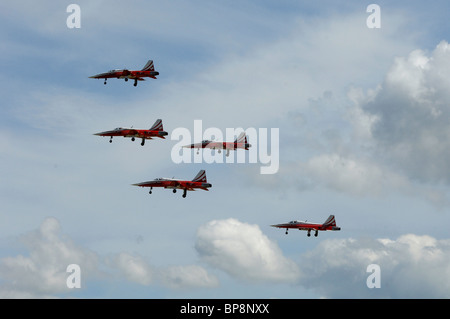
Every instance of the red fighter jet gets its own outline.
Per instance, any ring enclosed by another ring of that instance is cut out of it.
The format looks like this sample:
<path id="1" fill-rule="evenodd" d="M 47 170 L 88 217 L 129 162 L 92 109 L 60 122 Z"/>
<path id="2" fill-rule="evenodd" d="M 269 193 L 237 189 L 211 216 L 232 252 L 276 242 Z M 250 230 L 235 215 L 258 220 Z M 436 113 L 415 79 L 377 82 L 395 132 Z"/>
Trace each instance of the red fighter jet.
<path id="1" fill-rule="evenodd" d="M 202 189 L 208 191 L 208 188 L 212 187 L 213 184 L 207 183 L 206 174 L 205 170 L 200 170 L 199 172 L 192 181 L 179 180 L 171 178 L 157 178 L 151 181 L 144 182 L 131 185 L 135 186 L 146 187 L 150 187 L 149 194 L 152 194 L 152 187 L 162 187 L 168 189 L 172 189 L 175 194 L 177 189 L 182 189 L 183 193 L 182 197 L 185 198 L 188 191 L 195 191 L 195 189 Z"/>
<path id="2" fill-rule="evenodd" d="M 144 77 L 149 77 L 155 79 L 159 72 L 155 71 L 153 60 L 149 60 L 142 70 L 131 71 L 126 69 L 114 69 L 109 71 L 105 73 L 101 73 L 88 78 L 105 79 L 104 84 L 107 85 L 107 79 L 110 78 L 125 79 L 126 82 L 129 79 L 134 79 L 134 86 L 137 86 L 137 81 L 145 81 Z"/>
<path id="3" fill-rule="evenodd" d="M 288 233 L 288 229 L 292 228 L 302 230 L 307 230 L 307 237 L 311 236 L 311 230 L 315 230 L 315 237 L 319 236 L 318 235 L 318 231 L 325 231 L 329 230 L 334 231 L 338 231 L 342 228 L 336 226 L 335 215 L 330 215 L 326 221 L 322 224 L 312 223 L 304 221 L 291 221 L 288 223 L 283 224 L 271 225 L 273 227 L 282 228 L 286 228 L 286 236 Z"/>
<path id="4" fill-rule="evenodd" d="M 204 140 L 200 143 L 198 143 L 182 146 L 185 148 L 197 148 L 197 154 L 199 154 L 199 148 L 209 148 L 214 150 L 217 149 L 220 154 L 222 149 L 226 150 L 226 156 L 229 156 L 229 150 L 243 149 L 248 150 L 252 145 L 248 143 L 246 133 L 242 132 L 237 138 L 234 142 L 217 142 L 208 140 Z"/>
<path id="5" fill-rule="evenodd" d="M 130 137 L 133 142 L 137 137 L 142 139 L 141 145 L 144 145 L 146 139 L 152 139 L 152 137 L 156 137 L 160 138 L 165 139 L 165 136 L 169 134 L 163 130 L 162 120 L 159 118 L 149 130 L 142 129 L 126 128 L 117 128 L 113 130 L 97 133 L 93 135 L 104 136 L 110 136 L 109 142 L 111 143 L 114 136 Z"/>

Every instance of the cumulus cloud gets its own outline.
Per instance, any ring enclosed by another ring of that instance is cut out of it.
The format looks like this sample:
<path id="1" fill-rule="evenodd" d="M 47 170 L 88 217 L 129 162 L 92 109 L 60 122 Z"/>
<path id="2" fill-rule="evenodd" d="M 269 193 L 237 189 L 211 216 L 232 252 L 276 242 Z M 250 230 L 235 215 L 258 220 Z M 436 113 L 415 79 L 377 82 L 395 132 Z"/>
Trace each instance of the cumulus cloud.
<path id="1" fill-rule="evenodd" d="M 437 207 L 446 207 L 450 202 L 447 189 L 450 183 L 450 170 L 448 164 L 450 157 L 450 82 L 450 45 L 445 41 L 441 41 L 432 52 L 413 50 L 407 56 L 395 58 L 380 84 L 365 90 L 359 87 L 350 87 L 344 96 L 329 93 L 322 98 L 311 99 L 308 108 L 289 113 L 289 119 L 285 129 L 297 137 L 286 142 L 293 149 L 280 155 L 280 168 L 278 176 L 250 177 L 257 185 L 270 188 L 279 185 L 303 191 L 322 187 L 343 193 L 359 196 L 376 196 L 390 194 L 395 192 L 425 199 Z"/>
<path id="2" fill-rule="evenodd" d="M 450 298 L 450 282 L 444 278 L 450 278 L 450 240 L 438 240 L 432 237 L 408 234 L 399 237 L 395 240 L 387 239 L 355 239 L 327 240 L 320 243 L 314 250 L 302 255 L 300 267 L 304 274 L 299 283 L 305 287 L 317 291 L 325 297 L 334 298 Z M 381 287 L 369 289 L 365 283 L 371 272 L 367 272 L 367 267 L 372 264 L 376 264 L 380 266 Z"/>
<path id="3" fill-rule="evenodd" d="M 214 276 L 209 274 L 203 267 L 195 265 L 160 267 L 155 267 L 149 263 L 141 256 L 128 253 L 122 252 L 109 259 L 109 266 L 119 271 L 120 276 L 124 275 L 126 279 L 132 282 L 147 286 L 153 284 L 160 284 L 171 289 L 209 288 L 215 287 L 219 285 L 218 279 Z"/>
<path id="4" fill-rule="evenodd" d="M 67 266 L 74 264 L 80 266 L 81 290 L 91 278 L 102 279 L 115 277 L 119 280 L 123 280 L 144 285 L 159 285 L 171 289 L 209 288 L 218 286 L 219 282 L 215 276 L 209 274 L 203 267 L 194 265 L 161 267 L 156 267 L 147 262 L 142 256 L 134 255 L 126 252 L 122 252 L 108 257 L 100 256 L 94 252 L 77 244 L 61 232 L 61 226 L 58 220 L 52 216 L 44 220 L 38 229 L 20 237 L 28 252 L 28 255 L 19 255 L 12 257 L 5 257 L 0 259 L 0 280 L 2 284 L 0 291 L 0 297 L 7 298 L 50 298 L 59 297 L 71 291 L 67 286 L 67 280 L 71 273 L 67 271 Z"/>
<path id="5" fill-rule="evenodd" d="M 214 276 L 209 274 L 203 267 L 195 265 L 188 265 L 186 266 L 173 266 L 163 270 L 160 274 L 160 278 L 164 285 L 173 289 L 183 289 L 195 287 L 198 288 L 211 288 L 219 286 L 219 280 Z"/>
<path id="6" fill-rule="evenodd" d="M 336 153 L 319 155 L 310 159 L 306 163 L 301 165 L 302 171 L 306 173 L 308 178 L 313 180 L 322 185 L 341 192 L 345 192 L 356 195 L 377 194 L 381 194 L 386 184 L 398 184 L 402 183 L 401 176 L 391 175 L 386 174 L 380 167 L 373 163 L 361 159 L 348 157 Z"/>
<path id="7" fill-rule="evenodd" d="M 201 259 L 211 267 L 221 270 L 233 277 L 251 283 L 285 283 L 296 284 L 316 292 L 321 296 L 329 298 L 450 298 L 450 283 L 443 279 L 450 277 L 450 240 L 410 234 L 403 235 L 394 240 L 383 238 L 335 239 L 322 241 L 313 249 L 299 256 L 297 263 L 284 256 L 279 246 L 263 234 L 257 225 L 252 225 L 232 219 L 210 221 L 198 229 L 195 247 Z M 82 287 L 91 277 L 110 278 L 115 274 L 116 278 L 147 286 L 158 285 L 171 289 L 215 288 L 219 286 L 218 279 L 201 266 L 195 265 L 156 267 L 147 262 L 144 257 L 124 252 L 104 258 L 85 248 L 78 246 L 70 239 L 61 234 L 60 223 L 54 218 L 47 218 L 37 230 L 24 235 L 22 239 L 29 251 L 29 255 L 0 258 L 0 279 L 2 283 L 0 294 L 2 298 L 14 298 L 59 297 L 68 291 L 66 284 L 67 276 L 66 267 L 75 262 L 82 269 Z M 367 288 L 366 281 L 370 274 L 366 268 L 372 264 L 380 265 L 381 288 Z"/>
<path id="8" fill-rule="evenodd" d="M 373 119 L 370 125 L 370 131 L 375 147 L 375 156 L 386 164 L 402 172 L 411 179 L 426 183 L 450 183 L 450 170 L 448 164 L 450 157 L 450 93 L 448 89 L 450 85 L 450 45 L 445 41 L 441 41 L 430 55 L 421 50 L 415 50 L 406 57 L 400 57 L 396 58 L 383 83 L 375 90 L 355 100 L 363 117 Z"/>
<path id="9" fill-rule="evenodd" d="M 288 162 L 281 165 L 279 174 L 262 180 L 259 176 L 252 178 L 257 181 L 259 186 L 275 189 L 284 190 L 284 187 L 292 188 L 293 185 L 298 191 L 302 191 L 314 189 L 330 189 L 337 192 L 357 197 L 378 197 L 385 196 L 393 190 L 400 190 L 404 193 L 425 197 L 432 199 L 436 202 L 444 202 L 445 200 L 431 189 L 418 189 L 409 183 L 407 178 L 385 166 L 381 165 L 372 159 L 358 154 L 342 152 L 333 152 L 315 155 L 303 161 L 293 162 Z"/>
<path id="10" fill-rule="evenodd" d="M 262 232 L 258 226 L 241 222 L 235 219 L 228 219 L 224 220 L 215 220 L 209 222 L 198 229 L 195 247 L 201 258 L 210 265 L 222 270 L 234 277 L 251 282 L 287 282 L 294 281 L 299 277 L 300 272 L 296 264 L 288 258 L 284 257 L 282 252 L 278 246 L 265 235 Z"/>
<path id="11" fill-rule="evenodd" d="M 4 283 L 0 291 L 0 295 L 4 297 L 47 297 L 53 294 L 69 292 L 66 282 L 69 275 L 66 271 L 69 264 L 78 264 L 83 271 L 83 278 L 96 270 L 99 260 L 97 255 L 93 252 L 83 248 L 73 242 L 72 240 L 61 235 L 60 230 L 60 225 L 57 219 L 51 217 L 44 220 L 38 230 L 29 233 L 21 237 L 21 240 L 29 251 L 28 256 L 20 255 L 13 257 L 7 257 L 0 259 L 0 278 Z"/>
<path id="12" fill-rule="evenodd" d="M 120 271 L 127 279 L 133 282 L 145 285 L 149 285 L 152 281 L 153 274 L 154 272 L 152 268 L 141 256 L 134 256 L 128 253 L 123 252 L 114 256 L 110 265 L 114 267 Z"/>
<path id="13" fill-rule="evenodd" d="M 211 266 L 221 270 L 238 279 L 254 283 L 258 282 L 291 282 L 311 290 L 326 298 L 450 298 L 450 283 L 442 279 L 450 277 L 450 240 L 446 239 L 439 240 L 427 235 L 421 236 L 413 234 L 403 235 L 394 240 L 385 238 L 380 239 L 364 238 L 333 239 L 321 241 L 315 248 L 301 255 L 298 263 L 284 256 L 279 247 L 262 233 L 257 225 L 246 224 L 234 219 L 212 221 L 200 227 L 197 234 L 196 248 L 201 258 Z M 368 266 L 376 263 L 380 268 L 381 288 L 369 288 L 366 281 L 372 273 Z"/>

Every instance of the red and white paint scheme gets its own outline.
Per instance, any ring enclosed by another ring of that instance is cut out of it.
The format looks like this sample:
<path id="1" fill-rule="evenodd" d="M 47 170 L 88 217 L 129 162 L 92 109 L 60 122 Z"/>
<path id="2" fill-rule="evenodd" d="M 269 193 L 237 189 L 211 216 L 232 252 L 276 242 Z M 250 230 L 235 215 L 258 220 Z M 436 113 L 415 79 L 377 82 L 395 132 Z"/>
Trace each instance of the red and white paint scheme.
<path id="1" fill-rule="evenodd" d="M 151 128 L 147 130 L 145 129 L 123 128 L 120 127 L 113 130 L 96 133 L 93 135 L 104 136 L 109 136 L 110 138 L 109 142 L 112 143 L 113 136 L 121 136 L 130 138 L 133 142 L 137 137 L 142 139 L 141 145 L 144 145 L 146 139 L 152 139 L 153 137 L 157 137 L 165 140 L 165 136 L 169 134 L 163 130 L 162 120 L 158 119 Z"/>
<path id="2" fill-rule="evenodd" d="M 273 227 L 282 228 L 286 228 L 286 236 L 288 233 L 288 229 L 292 228 L 295 229 L 303 230 L 307 231 L 308 238 L 311 234 L 311 230 L 315 230 L 315 236 L 318 237 L 318 231 L 328 231 L 326 230 L 334 231 L 338 231 L 342 228 L 336 226 L 335 215 L 330 215 L 326 221 L 322 224 L 312 223 L 305 221 L 291 221 L 288 223 L 274 225 L 270 225 Z"/>
<path id="3" fill-rule="evenodd" d="M 172 189 L 175 194 L 177 189 L 182 189 L 183 193 L 182 197 L 185 198 L 188 191 L 194 191 L 197 189 L 201 189 L 209 192 L 208 188 L 212 187 L 212 184 L 208 183 L 206 178 L 206 174 L 205 170 L 200 170 L 197 174 L 192 181 L 180 180 L 172 178 L 157 178 L 151 181 L 144 182 L 133 184 L 131 185 L 135 186 L 146 187 L 150 187 L 149 194 L 152 194 L 152 187 L 162 187 L 168 189 Z"/>
<path id="4" fill-rule="evenodd" d="M 243 149 L 248 150 L 252 146 L 248 142 L 245 132 L 242 132 L 236 139 L 234 142 L 220 142 L 216 141 L 204 140 L 200 143 L 196 143 L 188 145 L 182 146 L 185 148 L 189 148 L 193 149 L 197 148 L 197 154 L 199 154 L 199 148 L 207 148 L 215 150 L 217 149 L 220 154 L 222 149 L 226 151 L 226 156 L 229 156 L 229 150 Z"/>
<path id="5" fill-rule="evenodd" d="M 100 79 L 104 79 L 104 84 L 107 85 L 107 79 L 110 78 L 125 79 L 126 82 L 130 79 L 134 80 L 134 86 L 137 86 L 137 81 L 145 81 L 144 77 L 147 77 L 155 79 L 159 72 L 155 71 L 155 66 L 154 68 L 153 60 L 149 60 L 145 66 L 140 70 L 136 70 L 118 69 L 114 69 L 107 72 L 91 76 L 88 78 Z"/>

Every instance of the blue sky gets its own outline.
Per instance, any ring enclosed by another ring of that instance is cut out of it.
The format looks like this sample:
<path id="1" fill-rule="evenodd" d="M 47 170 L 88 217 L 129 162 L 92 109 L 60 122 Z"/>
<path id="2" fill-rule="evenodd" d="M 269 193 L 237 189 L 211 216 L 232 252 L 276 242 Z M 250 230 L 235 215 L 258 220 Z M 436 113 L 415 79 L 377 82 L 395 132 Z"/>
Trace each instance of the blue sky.
<path id="1" fill-rule="evenodd" d="M 418 1 L 376 2 L 381 8 L 381 29 L 369 29 L 366 25 L 368 2 L 304 1 L 183 1 L 160 2 L 78 1 L 81 11 L 81 29 L 69 29 L 66 25 L 68 3 L 7 1 L 0 4 L 1 72 L 0 136 L 2 185 L 0 189 L 0 296 L 4 298 L 31 297 L 140 298 L 449 298 L 450 286 L 441 282 L 450 276 L 448 225 L 450 221 L 448 129 L 450 60 L 448 6 L 444 0 L 431 5 Z M 193 131 L 194 120 L 203 120 L 203 128 L 278 128 L 280 168 L 274 175 L 260 175 L 260 164 L 174 164 L 169 154 L 177 140 L 149 140 L 144 147 L 127 139 L 114 139 L 114 143 L 91 134 L 119 127 L 148 128 L 160 117 L 167 132 L 183 127 Z M 154 190 L 152 195 L 130 184 L 161 177 L 193 178 L 200 169 L 206 169 L 211 191 L 190 192 L 186 199 L 167 190 Z M 128 82 L 111 79 L 107 85 L 87 77 L 115 68 L 141 69 L 150 58 L 161 75 L 135 86 Z M 292 230 L 289 235 L 268 225 L 296 219 L 321 222 L 334 213 L 341 232 L 322 232 L 317 239 Z M 72 263 L 81 265 L 82 288 L 66 288 L 66 266 Z M 383 286 L 378 289 L 366 288 L 367 266 L 375 263 L 381 267 Z"/>

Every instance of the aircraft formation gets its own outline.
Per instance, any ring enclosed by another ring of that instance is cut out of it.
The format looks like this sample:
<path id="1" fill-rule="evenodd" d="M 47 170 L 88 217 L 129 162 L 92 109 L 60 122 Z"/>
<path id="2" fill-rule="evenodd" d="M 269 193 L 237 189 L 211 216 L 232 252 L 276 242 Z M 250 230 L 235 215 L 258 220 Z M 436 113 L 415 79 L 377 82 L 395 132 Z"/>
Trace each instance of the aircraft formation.
<path id="1" fill-rule="evenodd" d="M 168 189 L 172 189 L 174 194 L 179 190 L 183 191 L 182 197 L 186 199 L 187 191 L 194 191 L 198 189 L 209 191 L 213 184 L 207 182 L 206 174 L 206 170 L 200 170 L 196 176 L 191 180 L 183 180 L 172 178 L 166 178 L 160 177 L 153 180 L 132 184 L 133 186 L 146 187 L 150 187 L 149 194 L 152 194 L 153 187 Z M 112 130 L 94 133 L 94 135 L 106 137 L 110 137 L 109 142 L 112 143 L 114 137 L 119 137 L 130 138 L 134 142 L 136 138 L 141 139 L 141 145 L 144 146 L 147 139 L 159 138 L 164 140 L 168 133 L 163 128 L 162 119 L 157 119 L 153 125 L 148 129 L 124 128 L 120 127 Z M 134 80 L 134 86 L 137 86 L 138 81 L 145 81 L 144 77 L 155 79 L 159 72 L 155 70 L 153 60 L 149 60 L 141 70 L 114 69 L 104 73 L 101 73 L 88 77 L 96 79 L 104 79 L 104 84 L 107 85 L 107 79 L 111 78 L 124 79 L 125 81 Z M 220 153 L 225 150 L 228 157 L 230 150 L 237 150 L 239 149 L 248 150 L 251 146 L 244 131 L 232 142 L 203 140 L 202 142 L 183 146 L 184 148 L 197 149 L 198 155 L 200 148 L 216 150 Z M 323 224 L 313 223 L 305 221 L 292 221 L 288 223 L 271 225 L 273 227 L 282 228 L 286 229 L 286 236 L 289 229 L 307 230 L 307 236 L 311 237 L 311 231 L 315 231 L 314 236 L 317 237 L 319 231 L 338 231 L 342 228 L 336 226 L 335 216 L 331 214 Z"/>

